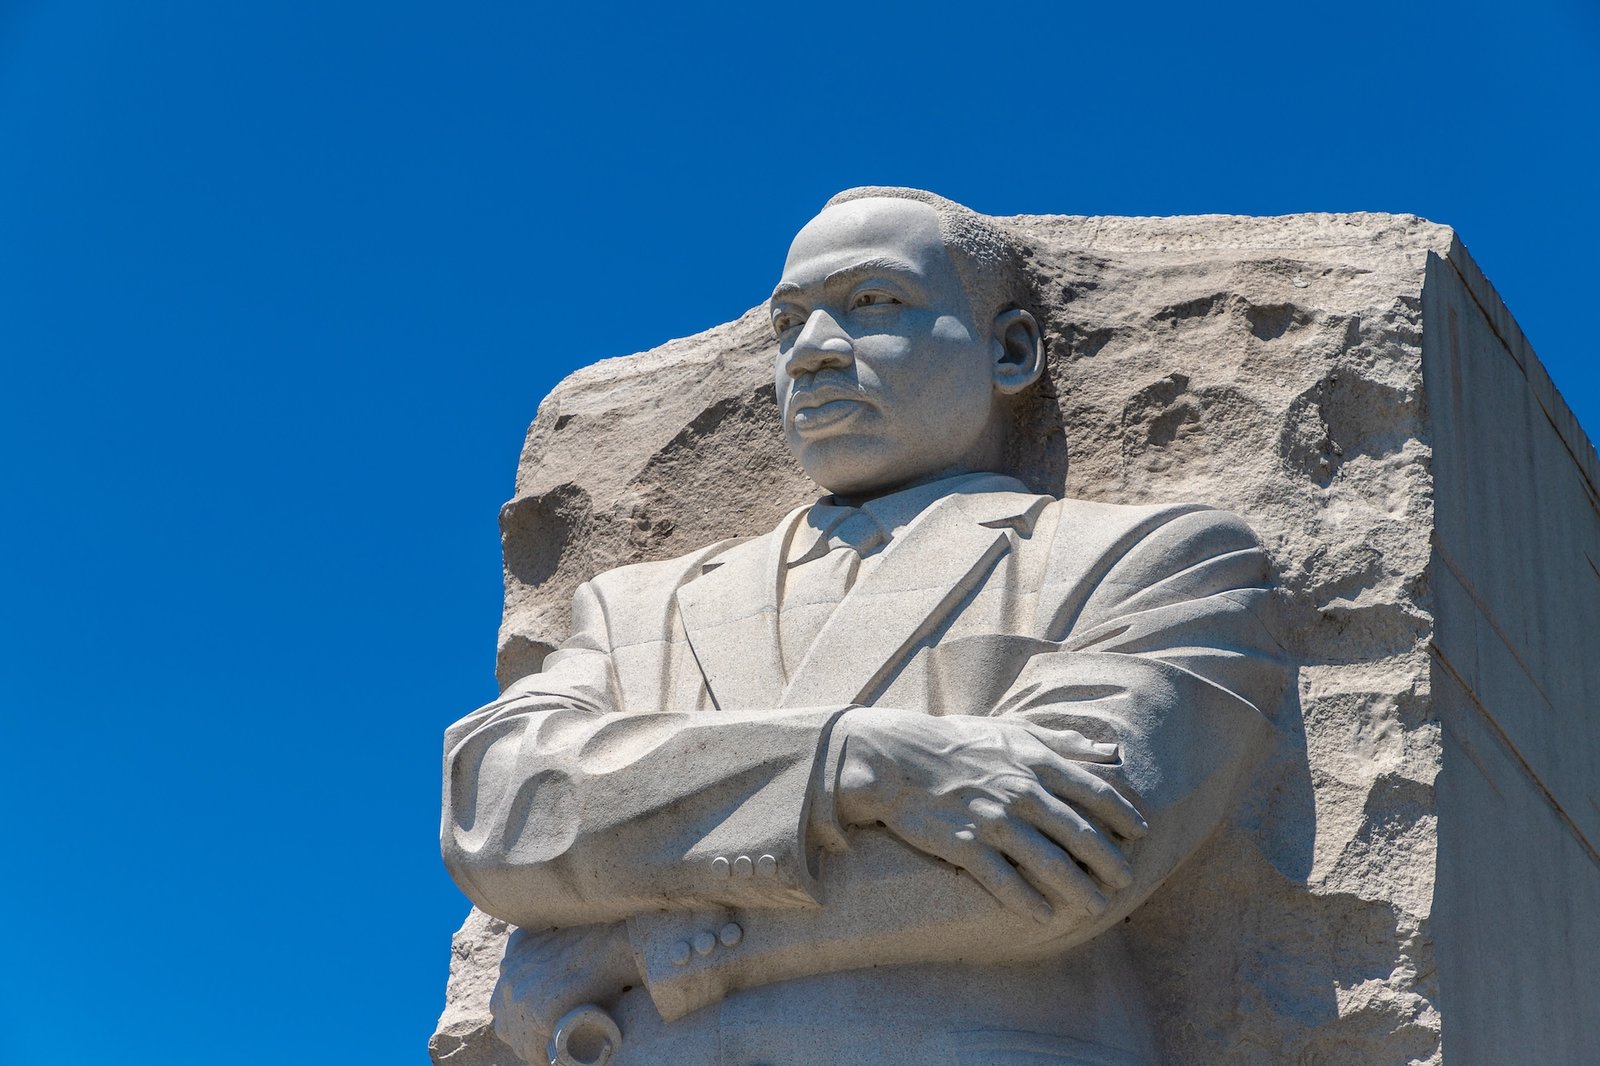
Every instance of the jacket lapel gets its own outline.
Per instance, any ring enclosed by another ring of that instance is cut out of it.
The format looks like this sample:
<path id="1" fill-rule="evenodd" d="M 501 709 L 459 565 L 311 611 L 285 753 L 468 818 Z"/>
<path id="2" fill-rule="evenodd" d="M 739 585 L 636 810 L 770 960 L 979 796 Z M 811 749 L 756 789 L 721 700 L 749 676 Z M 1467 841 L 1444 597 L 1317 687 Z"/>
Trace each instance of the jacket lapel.
<path id="1" fill-rule="evenodd" d="M 773 533 L 742 542 L 705 564 L 708 572 L 679 588 L 676 597 L 679 614 L 692 649 L 716 707 L 724 710 L 775 707 L 785 686 L 777 626 L 781 569 L 789 540 L 808 507 L 791 512 Z"/>
<path id="2" fill-rule="evenodd" d="M 1007 530 L 1018 519 L 1036 517 L 1042 497 L 1008 491 L 949 495 L 928 508 L 897 537 L 839 605 L 796 670 L 783 695 L 781 707 L 796 707 L 862 702 L 878 692 L 917 645 L 939 627 L 1009 548 Z"/>

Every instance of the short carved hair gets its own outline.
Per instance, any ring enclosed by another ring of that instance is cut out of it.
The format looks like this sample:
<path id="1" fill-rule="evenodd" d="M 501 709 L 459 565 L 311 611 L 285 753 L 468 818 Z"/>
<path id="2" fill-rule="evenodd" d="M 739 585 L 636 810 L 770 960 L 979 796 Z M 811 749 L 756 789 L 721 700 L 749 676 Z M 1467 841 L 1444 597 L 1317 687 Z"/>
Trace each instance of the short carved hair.
<path id="1" fill-rule="evenodd" d="M 907 187 L 864 186 L 845 190 L 832 197 L 823 208 L 861 199 L 880 198 L 912 200 L 930 205 L 937 214 L 941 235 L 961 279 L 978 328 L 986 329 L 996 315 L 1013 308 L 1032 309 L 1033 293 L 1018 245 L 995 220 L 937 194 Z"/>

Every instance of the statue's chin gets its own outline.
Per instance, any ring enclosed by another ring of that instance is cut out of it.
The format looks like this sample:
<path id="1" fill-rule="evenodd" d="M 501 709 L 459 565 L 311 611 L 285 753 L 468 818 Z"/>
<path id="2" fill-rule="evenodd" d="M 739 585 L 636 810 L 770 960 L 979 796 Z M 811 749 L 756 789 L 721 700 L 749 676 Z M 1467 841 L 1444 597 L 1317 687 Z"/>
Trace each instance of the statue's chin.
<path id="1" fill-rule="evenodd" d="M 820 439 L 802 440 L 790 439 L 791 450 L 799 464 L 811 479 L 829 492 L 839 495 L 856 495 L 883 491 L 897 483 L 905 480 L 903 459 L 890 449 L 873 446 L 856 435 L 839 434 Z"/>
<path id="2" fill-rule="evenodd" d="M 998 450 L 990 447 L 988 434 L 965 448 L 952 447 L 952 438 L 912 443 L 859 433 L 841 433 L 808 440 L 791 435 L 789 443 L 798 463 L 816 483 L 837 496 L 864 499 L 966 471 L 998 469 Z"/>
<path id="3" fill-rule="evenodd" d="M 836 472 L 829 476 L 819 476 L 819 472 L 807 471 L 818 485 L 842 500 L 860 502 L 939 478 L 942 474 L 917 470 L 909 470 L 903 468 L 858 472 Z"/>
<path id="4" fill-rule="evenodd" d="M 877 466 L 865 464 L 837 463 L 802 463 L 802 467 L 816 483 L 828 492 L 841 497 L 869 497 L 890 492 L 915 479 L 916 474 L 894 466 Z"/>

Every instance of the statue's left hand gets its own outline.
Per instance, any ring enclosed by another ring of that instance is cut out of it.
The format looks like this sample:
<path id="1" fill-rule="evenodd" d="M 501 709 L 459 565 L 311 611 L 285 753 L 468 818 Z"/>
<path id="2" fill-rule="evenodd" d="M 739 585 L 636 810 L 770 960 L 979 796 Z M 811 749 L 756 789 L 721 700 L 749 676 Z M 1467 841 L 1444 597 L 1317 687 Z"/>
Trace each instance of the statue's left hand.
<path id="1" fill-rule="evenodd" d="M 629 986 L 639 983 L 640 979 L 624 923 L 551 930 L 512 930 L 491 1002 L 497 1035 L 527 1063 L 547 1063 L 546 1047 L 558 1020 L 572 1008 L 587 1003 L 611 1006 Z"/>

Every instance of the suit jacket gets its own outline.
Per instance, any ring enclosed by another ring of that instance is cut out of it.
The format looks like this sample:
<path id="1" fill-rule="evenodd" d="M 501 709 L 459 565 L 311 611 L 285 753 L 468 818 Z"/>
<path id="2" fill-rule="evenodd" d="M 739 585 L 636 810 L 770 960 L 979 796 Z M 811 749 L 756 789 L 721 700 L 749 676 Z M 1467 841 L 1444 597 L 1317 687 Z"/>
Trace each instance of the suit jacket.
<path id="1" fill-rule="evenodd" d="M 833 1062 L 875 1062 L 1144 1062 L 1155 1056 L 1137 987 L 1113 931 L 1222 821 L 1281 693 L 1283 670 L 1264 618 L 1267 563 L 1253 535 L 1237 517 L 1198 506 L 1129 507 L 1037 496 L 1009 477 L 961 477 L 900 533 L 840 603 L 790 676 L 785 676 L 778 627 L 787 549 L 807 510 L 794 511 L 772 534 L 717 544 L 686 557 L 608 571 L 577 590 L 571 638 L 534 674 L 446 732 L 443 851 L 453 877 L 485 912 L 532 929 L 626 920 L 647 991 L 622 1005 L 626 1047 L 645 1062 Z M 1131 799 L 1151 824 L 1147 837 L 1126 847 L 1135 880 L 1099 917 L 1061 912 L 1046 924 L 1011 916 L 967 875 L 874 828 L 831 834 L 811 806 L 830 802 L 826 758 L 831 724 L 857 705 L 937 714 L 1001 715 L 1119 745 L 1116 762 L 1086 765 Z M 852 995 L 877 1003 L 872 1020 L 849 1020 Z M 785 1052 L 778 1019 L 803 1019 Z M 844 1039 L 864 1024 L 874 1035 Z"/>

